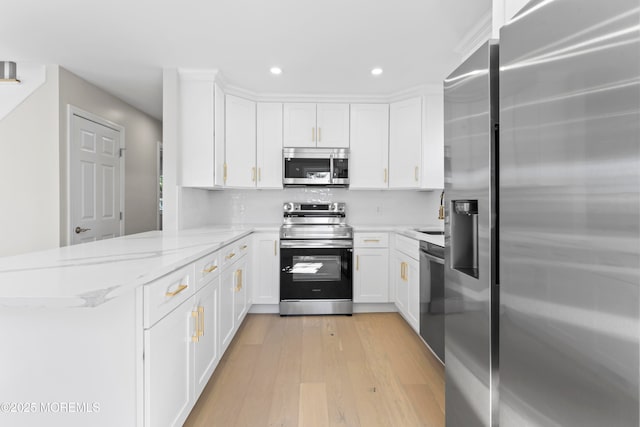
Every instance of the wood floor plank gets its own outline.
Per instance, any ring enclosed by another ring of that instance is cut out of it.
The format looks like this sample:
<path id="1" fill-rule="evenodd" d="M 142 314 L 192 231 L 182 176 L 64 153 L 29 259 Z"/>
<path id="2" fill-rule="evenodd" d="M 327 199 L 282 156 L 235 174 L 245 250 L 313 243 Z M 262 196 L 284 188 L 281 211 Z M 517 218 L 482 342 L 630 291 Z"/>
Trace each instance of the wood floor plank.
<path id="1" fill-rule="evenodd" d="M 248 315 L 184 426 L 251 426 L 304 427 L 325 426 L 356 427 L 419 426 L 440 427 L 444 426 L 444 370 L 417 335 L 397 313 L 377 313 L 349 316 L 306 316 Z"/>
<path id="2" fill-rule="evenodd" d="M 327 391 L 325 383 L 318 383 L 303 382 L 300 385 L 299 426 L 310 427 L 328 427 L 329 423 L 328 416 Z"/>

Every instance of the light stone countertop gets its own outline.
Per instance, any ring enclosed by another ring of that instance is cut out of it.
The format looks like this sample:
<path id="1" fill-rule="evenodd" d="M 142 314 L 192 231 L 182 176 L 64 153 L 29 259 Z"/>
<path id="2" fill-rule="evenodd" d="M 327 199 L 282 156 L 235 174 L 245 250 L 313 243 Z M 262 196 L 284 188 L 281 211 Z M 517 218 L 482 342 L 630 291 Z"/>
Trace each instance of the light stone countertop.
<path id="1" fill-rule="evenodd" d="M 251 233 L 253 228 L 229 226 L 183 230 L 179 232 L 169 232 L 153 231 L 83 244 L 14 256 L 0 258 L 0 307 L 95 307 L 180 268 L 211 252 Z"/>
<path id="2" fill-rule="evenodd" d="M 278 232 L 280 224 L 254 224 L 245 226 L 234 225 L 206 227 L 175 232 L 152 231 L 83 244 L 0 258 L 0 307 L 95 307 L 176 270 L 212 252 L 254 232 Z M 417 240 L 425 240 L 444 246 L 444 236 L 430 236 L 416 232 L 414 228 L 441 230 L 442 224 L 429 225 L 354 225 L 355 232 L 396 232 Z"/>

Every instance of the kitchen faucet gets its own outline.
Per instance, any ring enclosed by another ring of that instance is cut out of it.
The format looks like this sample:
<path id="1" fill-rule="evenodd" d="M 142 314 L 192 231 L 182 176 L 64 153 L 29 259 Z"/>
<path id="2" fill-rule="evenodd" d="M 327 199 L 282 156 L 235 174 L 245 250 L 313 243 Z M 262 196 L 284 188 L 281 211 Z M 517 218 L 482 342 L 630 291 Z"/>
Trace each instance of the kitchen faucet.
<path id="1" fill-rule="evenodd" d="M 444 206 L 443 202 L 445 191 L 444 193 L 444 189 L 441 193 L 440 200 L 439 212 L 438 217 L 439 220 L 444 220 L 445 216 L 444 215 Z"/>

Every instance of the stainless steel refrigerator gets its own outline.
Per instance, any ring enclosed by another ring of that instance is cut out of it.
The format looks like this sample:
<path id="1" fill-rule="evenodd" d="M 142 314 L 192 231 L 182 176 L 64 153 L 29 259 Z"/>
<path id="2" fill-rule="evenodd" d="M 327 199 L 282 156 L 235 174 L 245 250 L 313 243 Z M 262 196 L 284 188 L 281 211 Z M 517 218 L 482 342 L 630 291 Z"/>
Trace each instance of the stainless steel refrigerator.
<path id="1" fill-rule="evenodd" d="M 445 80 L 445 137 L 446 235 L 445 296 L 446 412 L 447 426 L 639 426 L 640 418 L 640 3 L 636 0 L 542 0 L 529 2 L 501 31 L 499 53 L 492 54 L 491 44 L 485 45 Z M 493 58 L 499 59 L 497 67 L 491 67 Z M 496 139 L 495 124 L 501 128 Z"/>

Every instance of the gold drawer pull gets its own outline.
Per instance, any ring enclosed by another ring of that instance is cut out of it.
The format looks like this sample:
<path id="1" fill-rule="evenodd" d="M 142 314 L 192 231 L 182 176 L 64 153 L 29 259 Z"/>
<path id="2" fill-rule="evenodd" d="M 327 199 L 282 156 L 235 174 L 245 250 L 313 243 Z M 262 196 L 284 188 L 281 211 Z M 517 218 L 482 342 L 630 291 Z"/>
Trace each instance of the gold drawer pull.
<path id="1" fill-rule="evenodd" d="M 210 273 L 216 270 L 218 267 L 219 266 L 215 265 L 213 266 L 212 266 L 208 268 L 203 270 L 204 273 Z"/>
<path id="2" fill-rule="evenodd" d="M 203 336 L 204 334 L 204 307 L 200 306 L 198 308 L 198 318 L 199 322 L 198 329 L 198 336 Z"/>
<path id="3" fill-rule="evenodd" d="M 182 284 L 178 286 L 178 287 L 175 291 L 171 292 L 166 292 L 165 296 L 170 297 L 176 296 L 178 294 L 188 288 L 188 285 Z"/>
<path id="4" fill-rule="evenodd" d="M 233 253 L 231 253 L 225 257 L 228 260 L 234 257 L 236 254 L 232 252 Z"/>
<path id="5" fill-rule="evenodd" d="M 191 312 L 192 317 L 195 318 L 194 322 L 195 328 L 194 333 L 191 338 L 192 338 L 192 342 L 198 343 L 199 339 L 199 312 L 195 310 Z"/>
<path id="6" fill-rule="evenodd" d="M 243 250 L 247 249 L 248 246 L 247 245 L 243 245 L 240 249 Z"/>
<path id="7" fill-rule="evenodd" d="M 364 242 L 373 243 L 378 243 L 381 241 L 378 239 L 364 239 Z"/>

